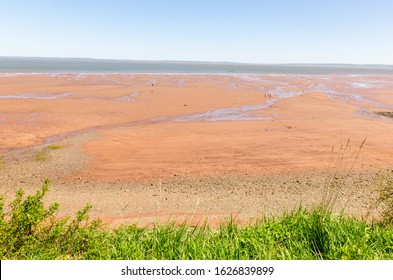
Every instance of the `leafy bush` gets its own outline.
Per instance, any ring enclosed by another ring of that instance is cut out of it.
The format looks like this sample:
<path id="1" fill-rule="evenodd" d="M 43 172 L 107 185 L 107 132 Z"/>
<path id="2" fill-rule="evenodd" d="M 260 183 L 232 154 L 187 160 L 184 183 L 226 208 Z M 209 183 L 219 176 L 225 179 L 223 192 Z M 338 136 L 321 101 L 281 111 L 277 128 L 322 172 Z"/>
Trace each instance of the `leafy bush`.
<path id="1" fill-rule="evenodd" d="M 89 204 L 83 209 L 77 212 L 76 218 L 72 220 L 68 217 L 60 219 L 56 217 L 59 207 L 59 203 L 53 203 L 46 209 L 43 199 L 49 188 L 49 180 L 45 180 L 40 191 L 37 191 L 35 195 L 29 195 L 24 200 L 24 190 L 18 190 L 14 200 L 10 203 L 8 212 L 4 212 L 5 201 L 3 196 L 0 201 L 0 256 L 2 259 L 7 258 L 30 258 L 39 251 L 44 251 L 48 253 L 47 258 L 67 256 L 71 251 L 73 255 L 86 249 L 84 246 L 91 236 L 92 232 L 100 229 L 100 221 L 94 221 L 88 224 L 88 212 L 91 207 Z"/>

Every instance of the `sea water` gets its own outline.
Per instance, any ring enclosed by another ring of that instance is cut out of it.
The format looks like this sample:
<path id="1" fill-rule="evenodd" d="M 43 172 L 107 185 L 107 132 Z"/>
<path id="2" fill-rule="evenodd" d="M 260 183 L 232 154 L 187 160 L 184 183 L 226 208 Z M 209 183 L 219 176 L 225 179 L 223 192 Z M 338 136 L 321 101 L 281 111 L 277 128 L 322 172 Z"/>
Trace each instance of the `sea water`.
<path id="1" fill-rule="evenodd" d="M 34 58 L 12 57 L 0 57 L 0 73 L 105 73 L 208 73 L 261 74 L 345 74 L 393 74 L 393 65 L 366 65 L 332 64 L 256 64 L 217 62 L 197 62 L 175 61 L 146 61 L 124 60 L 94 59 L 64 58 Z"/>

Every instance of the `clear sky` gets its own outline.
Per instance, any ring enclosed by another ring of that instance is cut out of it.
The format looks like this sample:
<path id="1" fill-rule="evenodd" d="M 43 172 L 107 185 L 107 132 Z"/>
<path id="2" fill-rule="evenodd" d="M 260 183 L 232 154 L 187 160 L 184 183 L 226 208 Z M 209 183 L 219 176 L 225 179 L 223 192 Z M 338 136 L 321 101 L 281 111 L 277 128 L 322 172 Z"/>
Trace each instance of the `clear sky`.
<path id="1" fill-rule="evenodd" d="M 393 64 L 393 0 L 217 0 L 34 0 L 0 0 L 0 56 L 78 57 L 150 60 L 225 61 L 259 63 L 345 63 L 368 64 Z"/>

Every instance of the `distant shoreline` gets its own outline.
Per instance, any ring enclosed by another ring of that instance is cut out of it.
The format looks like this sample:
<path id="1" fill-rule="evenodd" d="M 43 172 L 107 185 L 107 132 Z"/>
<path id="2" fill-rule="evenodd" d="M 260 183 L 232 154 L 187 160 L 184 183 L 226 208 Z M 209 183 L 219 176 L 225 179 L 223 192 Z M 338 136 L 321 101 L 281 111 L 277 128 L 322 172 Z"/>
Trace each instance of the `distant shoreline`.
<path id="1" fill-rule="evenodd" d="M 31 73 L 44 74 L 89 73 L 95 74 L 106 73 L 121 74 L 121 73 L 144 74 L 285 74 L 298 74 L 317 75 L 340 74 L 380 74 L 393 75 L 393 65 L 363 65 L 341 64 L 259 64 L 243 63 L 221 62 L 200 62 L 178 61 L 157 61 L 98 59 L 76 58 L 54 58 L 0 57 L 0 73 L 22 73 L 27 74 Z"/>

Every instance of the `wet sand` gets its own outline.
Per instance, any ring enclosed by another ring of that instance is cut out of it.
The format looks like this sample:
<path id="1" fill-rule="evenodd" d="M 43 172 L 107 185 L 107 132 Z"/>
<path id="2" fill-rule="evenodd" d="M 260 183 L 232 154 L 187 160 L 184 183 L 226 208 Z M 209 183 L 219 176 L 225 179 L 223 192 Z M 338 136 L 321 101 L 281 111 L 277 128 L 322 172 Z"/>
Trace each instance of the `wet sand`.
<path id="1" fill-rule="evenodd" d="M 364 216 L 373 202 L 372 176 L 376 171 L 393 167 L 393 120 L 373 113 L 393 110 L 393 76 L 357 75 L 326 76 L 312 75 L 222 75 L 182 74 L 46 74 L 14 75 L 0 74 L 0 178 L 3 182 L 0 192 L 9 198 L 20 186 L 31 192 L 38 188 L 43 178 L 52 179 L 52 188 L 47 201 L 60 201 L 63 215 L 73 213 L 88 203 L 93 204 L 92 216 L 102 218 L 112 224 L 135 222 L 145 224 L 158 220 L 174 219 L 196 223 L 208 218 L 211 223 L 217 223 L 232 214 L 244 221 L 257 218 L 264 214 L 275 214 L 302 205 L 310 205 L 320 201 L 323 187 L 330 184 L 333 174 L 352 174 L 343 182 L 337 209 L 344 207 L 349 213 Z M 47 147 L 51 144 L 61 145 L 60 149 L 52 150 Z M 38 153 L 45 153 L 45 160 L 37 160 Z"/>

